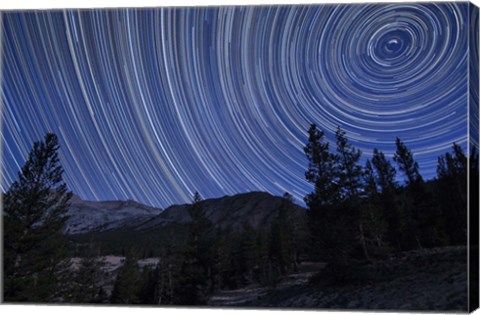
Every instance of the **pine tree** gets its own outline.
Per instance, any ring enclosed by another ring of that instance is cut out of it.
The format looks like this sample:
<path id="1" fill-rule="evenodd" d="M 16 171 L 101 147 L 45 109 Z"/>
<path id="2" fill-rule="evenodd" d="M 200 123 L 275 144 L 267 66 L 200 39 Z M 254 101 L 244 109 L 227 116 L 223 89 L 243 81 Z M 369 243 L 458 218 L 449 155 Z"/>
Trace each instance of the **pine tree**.
<path id="1" fill-rule="evenodd" d="M 295 243 L 294 226 L 295 218 L 291 210 L 293 203 L 291 194 L 285 193 L 276 218 L 272 222 L 270 230 L 270 236 L 271 240 L 270 245 L 269 255 L 272 262 L 277 269 L 279 274 L 284 274 L 292 270 L 295 264 L 295 256 L 294 249 Z"/>
<path id="2" fill-rule="evenodd" d="M 305 202 L 309 208 L 308 215 L 308 224 L 311 238 L 310 253 L 313 259 L 321 259 L 332 263 L 343 256 L 338 253 L 342 245 L 339 237 L 340 229 L 335 225 L 338 217 L 337 206 L 340 200 L 340 190 L 338 184 L 338 179 L 335 168 L 337 161 L 337 157 L 329 152 L 329 144 L 326 140 L 323 132 L 317 129 L 316 125 L 312 124 L 308 132 L 309 134 L 308 142 L 304 149 L 304 151 L 309 162 L 307 171 L 305 174 L 307 181 L 313 184 L 314 191 L 305 197 Z"/>
<path id="3" fill-rule="evenodd" d="M 5 301 L 48 302 L 61 301 L 64 293 L 70 266 L 67 258 L 66 241 L 64 234 L 64 225 L 67 218 L 66 214 L 69 206 L 69 200 L 72 196 L 62 178 L 63 172 L 58 155 L 59 146 L 57 136 L 53 134 L 47 134 L 42 142 L 35 142 L 26 162 L 19 174 L 18 180 L 11 185 L 4 198 L 4 297 Z"/>
<path id="4" fill-rule="evenodd" d="M 240 280 L 241 285 L 246 285 L 254 283 L 254 270 L 258 264 L 259 254 L 257 244 L 257 236 L 255 231 L 251 225 L 247 223 L 243 227 L 240 237 L 240 246 L 237 258 L 237 266 L 239 266 Z"/>
<path id="5" fill-rule="evenodd" d="M 312 239 L 311 250 L 312 258 L 326 261 L 337 279 L 343 278 L 343 272 L 348 264 L 352 247 L 351 238 L 351 233 L 348 220 L 348 210 L 343 202 L 342 190 L 340 184 L 342 177 L 339 171 L 339 156 L 331 153 L 330 154 L 328 141 L 326 142 L 324 133 L 317 129 L 316 125 L 312 124 L 308 132 L 309 134 L 308 142 L 304 149 L 306 155 L 309 162 L 307 171 L 305 175 L 308 182 L 312 183 L 314 187 L 314 191 L 305 197 L 305 202 L 309 208 L 308 215 L 308 219 L 310 234 Z"/>
<path id="6" fill-rule="evenodd" d="M 384 239 L 387 228 L 387 224 L 384 217 L 374 171 L 371 163 L 369 159 L 367 159 L 364 170 L 363 179 L 364 177 L 364 202 L 361 208 L 360 227 L 364 241 L 365 247 L 364 247 L 366 259 L 371 259 L 370 253 L 371 254 L 382 257 L 388 250 L 387 246 Z"/>
<path id="7" fill-rule="evenodd" d="M 138 304 L 139 302 L 138 295 L 139 297 L 140 281 L 140 275 L 137 263 L 137 259 L 132 251 L 129 251 L 126 257 L 123 265 L 120 269 L 115 281 L 110 300 L 114 304 Z"/>
<path id="8" fill-rule="evenodd" d="M 396 172 L 395 168 L 391 164 L 389 160 L 385 157 L 384 153 L 375 148 L 373 152 L 372 163 L 374 167 L 376 175 L 375 178 L 377 184 L 380 192 L 380 200 L 382 207 L 384 217 L 387 223 L 387 237 L 389 244 L 398 250 L 402 250 L 402 232 L 404 229 L 404 216 L 401 209 L 398 206 L 398 197 L 396 191 L 396 187 L 397 185 L 395 180 Z"/>
<path id="9" fill-rule="evenodd" d="M 279 216 L 284 223 L 288 234 L 288 254 L 290 257 L 287 262 L 291 265 L 287 268 L 297 272 L 300 256 L 306 249 L 305 243 L 308 238 L 308 234 L 305 214 L 302 210 L 301 212 L 295 211 L 293 196 L 287 192 L 284 193 L 282 202 L 279 213 Z"/>
<path id="10" fill-rule="evenodd" d="M 414 242 L 421 248 L 421 242 L 419 234 L 419 227 L 420 223 L 414 219 L 422 209 L 419 208 L 419 203 L 422 201 L 418 199 L 424 194 L 424 184 L 423 179 L 419 173 L 417 162 L 413 160 L 413 155 L 403 142 L 397 137 L 396 140 L 396 145 L 397 149 L 393 158 L 399 168 L 404 174 L 406 177 L 407 192 L 404 198 L 404 203 L 403 207 L 405 216 L 405 230 L 403 231 L 404 244 L 406 244 L 407 248 L 412 248 Z M 418 189 L 421 191 L 414 191 Z"/>
<path id="11" fill-rule="evenodd" d="M 158 266 L 154 268 L 149 266 L 145 266 L 141 273 L 138 292 L 138 300 L 140 304 L 145 305 L 154 305 L 158 304 L 157 301 L 159 281 L 159 270 Z"/>
<path id="12" fill-rule="evenodd" d="M 289 257 L 288 239 L 288 235 L 286 235 L 285 227 L 282 221 L 278 218 L 271 223 L 270 231 L 269 254 L 269 258 L 276 273 L 280 275 L 281 274 L 285 274 L 287 270 L 288 261 Z"/>
<path id="13" fill-rule="evenodd" d="M 102 303 L 104 297 L 101 296 L 103 290 L 102 285 L 106 278 L 106 274 L 104 270 L 105 262 L 99 258 L 99 252 L 92 243 L 89 243 L 85 258 L 81 258 L 80 263 L 77 270 L 75 271 L 72 286 L 73 293 L 69 302 L 78 303 Z"/>
<path id="14" fill-rule="evenodd" d="M 372 163 L 375 168 L 377 176 L 376 175 L 376 180 L 380 189 L 382 193 L 392 189 L 396 189 L 396 184 L 395 180 L 396 174 L 396 170 L 387 159 L 384 154 L 384 153 L 375 148 L 373 152 Z"/>
<path id="15" fill-rule="evenodd" d="M 358 163 L 362 153 L 348 142 L 345 131 L 344 132 L 339 126 L 336 132 L 338 158 L 339 162 L 338 164 L 339 174 L 339 186 L 341 187 L 343 199 L 356 199 L 359 197 L 361 186 L 362 167 Z"/>
<path id="16" fill-rule="evenodd" d="M 394 159 L 406 177 L 406 189 L 404 210 L 405 216 L 406 229 L 404 233 L 405 242 L 410 249 L 416 246 L 421 248 L 422 244 L 429 247 L 440 244 L 442 230 L 441 221 L 441 214 L 438 210 L 438 206 L 434 203 L 432 194 L 427 190 L 423 179 L 419 172 L 418 164 L 414 159 L 413 154 L 398 137 L 396 143 L 397 149 L 394 155 Z"/>
<path id="17" fill-rule="evenodd" d="M 437 195 L 436 197 L 439 201 L 445 221 L 445 231 L 451 243 L 461 245 L 467 244 L 467 187 L 468 165 L 467 158 L 460 146 L 454 143 L 452 147 L 452 153 L 448 152 L 443 156 L 439 157 L 438 161 L 437 172 L 438 179 L 437 184 Z M 475 154 L 474 151 L 471 161 L 471 166 L 475 165 Z M 475 170 L 471 174 L 475 174 Z"/>
<path id="18" fill-rule="evenodd" d="M 396 151 L 393 158 L 399 167 L 400 170 L 405 174 L 406 178 L 406 182 L 407 186 L 411 186 L 418 182 L 423 183 L 423 179 L 419 172 L 419 168 L 418 163 L 414 160 L 412 152 L 408 149 L 404 143 L 397 136 L 396 141 Z"/>
<path id="19" fill-rule="evenodd" d="M 143 276 L 143 287 L 140 294 L 142 302 L 146 304 L 161 305 L 168 305 L 181 304 L 183 296 L 183 288 L 181 287 L 182 273 L 181 269 L 184 258 L 182 245 L 175 241 L 174 233 L 172 232 L 166 240 L 162 247 L 158 263 L 155 269 L 151 270 L 148 270 L 147 274 Z"/>
<path id="20" fill-rule="evenodd" d="M 214 240 L 214 229 L 205 212 L 200 194 L 197 191 L 194 195 L 192 204 L 188 210 L 191 220 L 188 225 L 189 235 L 186 245 L 182 267 L 182 273 L 183 277 L 181 284 L 183 287 L 183 293 L 181 303 L 183 305 L 200 305 L 205 303 L 206 299 L 206 293 L 210 290 L 209 286 L 213 286 L 213 281 L 208 281 L 214 278 L 212 267 L 214 264 L 215 251 Z"/>
<path id="21" fill-rule="evenodd" d="M 233 289 L 237 288 L 237 284 L 235 280 L 236 268 L 234 257 L 234 248 L 235 243 L 230 230 L 225 230 L 220 238 L 217 249 L 216 264 L 217 267 L 219 280 L 218 280 L 220 289 Z"/>
<path id="22" fill-rule="evenodd" d="M 314 184 L 314 191 L 306 196 L 305 199 L 306 204 L 312 209 L 313 208 L 333 205 L 338 201 L 340 196 L 338 182 L 336 177 L 335 168 L 337 160 L 337 157 L 329 152 L 329 143 L 326 141 L 324 132 L 318 129 L 316 125 L 312 124 L 309 129 L 309 136 L 307 145 L 305 146 L 304 151 L 309 162 L 307 172 L 304 174 L 308 182 Z"/>
<path id="23" fill-rule="evenodd" d="M 340 224 L 342 224 L 344 249 L 346 255 L 350 256 L 359 240 L 364 252 L 366 259 L 368 256 L 364 236 L 363 226 L 360 220 L 360 207 L 361 201 L 360 197 L 362 185 L 362 168 L 358 163 L 362 153 L 351 144 L 346 137 L 346 132 L 339 127 L 336 132 L 337 145 L 339 186 L 342 192 L 341 193 L 342 198 L 340 203 L 341 207 L 341 211 L 338 215 Z"/>

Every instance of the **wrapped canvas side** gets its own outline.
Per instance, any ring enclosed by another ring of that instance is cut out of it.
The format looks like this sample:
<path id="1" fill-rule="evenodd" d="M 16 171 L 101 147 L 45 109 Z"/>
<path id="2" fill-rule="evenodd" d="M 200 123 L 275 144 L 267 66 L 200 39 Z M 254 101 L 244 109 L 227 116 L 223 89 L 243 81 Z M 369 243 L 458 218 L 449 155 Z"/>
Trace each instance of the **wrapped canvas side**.
<path id="1" fill-rule="evenodd" d="M 469 199 L 469 295 L 469 311 L 471 312 L 478 308 L 479 302 L 479 253 L 478 249 L 479 239 L 479 167 L 478 163 L 479 139 L 479 49 L 479 8 L 470 3 L 470 25 L 469 48 L 469 143 L 470 152 Z"/>

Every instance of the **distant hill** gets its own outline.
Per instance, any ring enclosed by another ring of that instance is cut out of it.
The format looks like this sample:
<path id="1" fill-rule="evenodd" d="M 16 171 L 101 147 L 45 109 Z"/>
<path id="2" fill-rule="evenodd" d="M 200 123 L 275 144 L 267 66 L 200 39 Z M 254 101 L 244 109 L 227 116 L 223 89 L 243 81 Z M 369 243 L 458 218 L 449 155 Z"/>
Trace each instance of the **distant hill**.
<path id="1" fill-rule="evenodd" d="M 160 214 L 164 210 L 151 207 L 132 201 L 86 201 L 81 199 L 77 196 L 73 196 L 70 202 L 71 204 L 68 213 L 69 218 L 66 223 L 66 230 L 68 234 L 76 234 L 89 232 L 94 230 L 98 231 L 122 227 L 133 221 L 136 222 L 147 220 Z"/>
<path id="2" fill-rule="evenodd" d="M 70 235 L 95 231 L 100 232 L 114 229 L 125 228 L 138 231 L 154 229 L 174 223 L 185 224 L 191 219 L 188 213 L 189 204 L 174 205 L 164 210 L 147 206 L 131 201 L 114 201 L 102 202 L 84 201 L 75 196 L 71 202 L 71 206 L 67 223 L 67 231 Z M 207 216 L 215 226 L 223 228 L 230 228 L 237 231 L 247 224 L 256 229 L 268 226 L 276 216 L 284 199 L 264 192 L 252 192 L 201 201 Z M 293 206 L 299 216 L 305 215 L 305 209 L 297 205 Z"/>
<path id="3" fill-rule="evenodd" d="M 222 228 L 230 228 L 234 230 L 238 230 L 247 224 L 256 229 L 263 227 L 267 227 L 277 215 L 282 203 L 283 198 L 263 192 L 251 192 L 249 193 L 239 194 L 232 196 L 227 196 L 220 198 L 203 200 L 201 203 L 209 220 L 215 225 Z M 189 204 L 185 205 L 175 205 L 165 209 L 162 213 L 148 221 L 138 225 L 136 229 L 147 229 L 172 223 L 187 223 L 190 219 L 188 212 Z M 294 206 L 298 215 L 303 215 L 306 210 L 295 204 Z"/>

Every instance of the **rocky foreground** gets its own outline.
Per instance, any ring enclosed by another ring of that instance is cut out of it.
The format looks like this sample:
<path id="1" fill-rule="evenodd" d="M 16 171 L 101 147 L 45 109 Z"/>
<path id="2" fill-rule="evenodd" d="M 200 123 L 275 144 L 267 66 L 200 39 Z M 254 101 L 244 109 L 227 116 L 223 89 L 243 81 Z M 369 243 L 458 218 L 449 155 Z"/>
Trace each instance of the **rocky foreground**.
<path id="1" fill-rule="evenodd" d="M 317 266 L 316 272 L 304 268 L 297 274 L 290 275 L 281 280 L 275 287 L 263 287 L 255 286 L 229 291 L 222 291 L 212 296 L 209 301 L 209 305 L 216 306 L 283 308 L 308 309 L 341 309 L 374 310 L 444 311 L 463 312 L 467 311 L 467 247 L 445 247 L 432 249 L 414 251 L 398 254 L 386 260 L 368 264 L 358 265 L 351 269 L 352 280 L 341 285 L 334 285 L 326 278 L 322 280 L 322 273 L 321 266 Z"/>

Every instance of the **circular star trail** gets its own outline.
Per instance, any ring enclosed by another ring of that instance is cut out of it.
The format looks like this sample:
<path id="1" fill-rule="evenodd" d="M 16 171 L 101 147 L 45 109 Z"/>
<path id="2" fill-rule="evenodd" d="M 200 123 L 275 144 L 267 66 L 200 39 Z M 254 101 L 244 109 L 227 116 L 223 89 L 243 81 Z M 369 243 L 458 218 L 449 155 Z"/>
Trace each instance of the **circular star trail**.
<path id="1" fill-rule="evenodd" d="M 2 69 L 3 130 L 2 187 L 4 191 L 14 180 L 34 141 L 40 140 L 47 131 L 57 133 L 61 144 L 61 159 L 68 187 L 81 197 L 89 200 L 130 199 L 161 207 L 190 201 L 193 192 L 198 191 L 206 198 L 249 191 L 267 191 L 278 196 L 287 191 L 300 200 L 312 189 L 303 177 L 308 162 L 303 153 L 309 124 L 316 123 L 333 143 L 335 128 L 341 126 L 353 144 L 362 150 L 365 160 L 376 146 L 389 156 L 393 155 L 395 138 L 400 137 L 414 153 L 424 177 L 433 178 L 438 156 L 445 153 L 454 141 L 466 148 L 467 140 L 468 54 L 468 3 L 408 4 L 386 4 L 243 7 L 175 8 L 3 12 Z"/>

